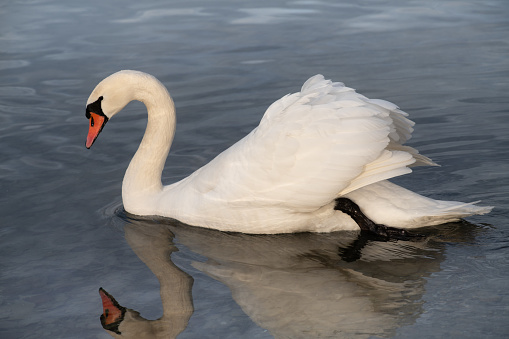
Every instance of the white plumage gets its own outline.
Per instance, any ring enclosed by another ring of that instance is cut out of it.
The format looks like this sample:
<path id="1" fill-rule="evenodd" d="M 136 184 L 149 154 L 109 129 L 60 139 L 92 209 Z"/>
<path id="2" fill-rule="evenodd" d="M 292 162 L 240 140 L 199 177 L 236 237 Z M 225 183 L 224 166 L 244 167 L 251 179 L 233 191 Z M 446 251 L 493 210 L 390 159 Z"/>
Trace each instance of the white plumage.
<path id="1" fill-rule="evenodd" d="M 435 164 L 411 147 L 402 145 L 411 137 L 414 123 L 406 118 L 407 114 L 388 101 L 369 99 L 340 83 L 334 83 L 317 74 L 306 81 L 300 92 L 284 96 L 268 108 L 259 125 L 252 132 L 185 179 L 164 188 L 161 184 L 161 173 L 172 140 L 175 127 L 175 112 L 172 100 L 163 85 L 150 75 L 134 71 L 121 71 L 103 80 L 91 94 L 87 107 L 99 100 L 105 116 L 110 118 L 132 100 L 140 100 L 147 105 L 149 119 L 145 136 L 124 177 L 123 190 L 124 208 L 131 213 L 141 215 L 156 215 L 174 218 L 191 225 L 249 233 L 282 233 L 304 231 L 325 232 L 359 228 L 350 217 L 334 209 L 334 199 L 344 196 L 354 200 L 373 222 L 404 228 L 410 228 L 449 222 L 468 215 L 488 213 L 491 208 L 456 202 L 439 201 L 426 198 L 386 181 L 390 178 L 411 172 L 410 166 Z"/>

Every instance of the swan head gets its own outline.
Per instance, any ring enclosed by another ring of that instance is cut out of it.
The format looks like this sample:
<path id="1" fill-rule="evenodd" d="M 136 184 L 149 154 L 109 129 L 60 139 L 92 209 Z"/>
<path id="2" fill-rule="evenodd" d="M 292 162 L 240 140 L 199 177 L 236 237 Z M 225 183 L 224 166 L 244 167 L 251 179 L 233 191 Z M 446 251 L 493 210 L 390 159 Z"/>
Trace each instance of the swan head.
<path id="1" fill-rule="evenodd" d="M 86 116 L 89 121 L 89 131 L 87 136 L 86 147 L 90 148 L 104 127 L 108 120 L 124 108 L 131 100 L 138 100 L 137 93 L 140 89 L 141 80 L 146 80 L 153 76 L 137 71 L 124 70 L 110 75 L 99 83 L 92 92 L 87 102 L 86 111 Z"/>

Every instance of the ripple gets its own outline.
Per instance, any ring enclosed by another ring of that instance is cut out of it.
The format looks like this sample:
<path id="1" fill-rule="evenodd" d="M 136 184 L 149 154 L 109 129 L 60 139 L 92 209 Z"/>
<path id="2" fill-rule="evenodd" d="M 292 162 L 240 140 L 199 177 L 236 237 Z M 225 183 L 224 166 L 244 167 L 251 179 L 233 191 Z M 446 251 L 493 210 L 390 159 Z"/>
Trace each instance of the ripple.
<path id="1" fill-rule="evenodd" d="M 468 103 L 489 104 L 494 103 L 509 103 L 509 98 L 505 96 L 500 96 L 498 97 L 480 97 L 463 99 L 459 100 L 459 102 Z"/>
<path id="2" fill-rule="evenodd" d="M 83 146 L 73 145 L 69 145 L 61 144 L 63 145 L 56 148 L 56 149 L 59 153 L 66 154 L 77 154 L 83 150 Z"/>
<path id="3" fill-rule="evenodd" d="M 355 30 L 357 32 L 373 32 L 390 31 L 404 29 L 411 29 L 428 25 L 431 21 L 435 27 L 448 27 L 457 25 L 455 21 L 451 17 L 457 18 L 465 15 L 464 11 L 449 11 L 444 8 L 440 9 L 421 6 L 409 5 L 398 7 L 380 7 L 376 13 L 357 16 L 343 22 L 346 28 Z"/>
<path id="4" fill-rule="evenodd" d="M 30 63 L 30 62 L 26 60 L 0 60 L 0 70 L 11 69 L 25 67 L 31 64 Z"/>
<path id="5" fill-rule="evenodd" d="M 78 85 L 82 83 L 83 81 L 75 79 L 57 79 L 53 80 L 46 80 L 42 82 L 43 84 L 51 86 L 69 86 Z"/>
<path id="6" fill-rule="evenodd" d="M 20 158 L 20 161 L 32 167 L 39 168 L 39 169 L 52 170 L 62 169 L 63 167 L 62 163 L 43 159 L 32 157 L 25 156 Z"/>
<path id="7" fill-rule="evenodd" d="M 36 92 L 34 89 L 26 87 L 18 87 L 2 86 L 4 87 L 0 87 L 0 96 L 11 97 L 28 96 L 32 96 L 36 94 Z"/>
<path id="8" fill-rule="evenodd" d="M 61 51 L 63 52 L 50 54 L 44 56 L 44 59 L 55 61 L 63 61 L 81 59 L 86 57 L 85 53 L 74 51 Z"/>
<path id="9" fill-rule="evenodd" d="M 253 65 L 266 63 L 271 62 L 272 62 L 275 60 L 245 60 L 247 61 L 242 61 L 241 64 Z"/>
<path id="10" fill-rule="evenodd" d="M 317 13 L 317 10 L 305 9 L 272 8 L 250 8 L 246 9 L 239 9 L 239 11 L 248 15 L 248 16 L 243 18 L 232 20 L 230 24 L 268 24 L 279 23 L 285 21 L 297 19 L 304 19 L 303 15 Z"/>
<path id="11" fill-rule="evenodd" d="M 45 125 L 37 124 L 30 124 L 32 125 L 27 125 L 22 127 L 21 130 L 25 130 L 26 131 L 39 129 L 45 127 Z"/>
<path id="12" fill-rule="evenodd" d="M 41 135 L 40 137 L 39 135 L 39 140 L 45 144 L 55 145 L 59 145 L 67 143 L 69 141 L 68 138 L 56 135 Z"/>
<path id="13" fill-rule="evenodd" d="M 150 21 L 156 18 L 175 16 L 207 16 L 211 14 L 203 12 L 203 8 L 197 7 L 199 8 L 189 8 L 167 9 L 156 9 L 143 11 L 138 13 L 135 17 L 123 19 L 116 20 L 113 22 L 120 23 L 136 23 Z"/>

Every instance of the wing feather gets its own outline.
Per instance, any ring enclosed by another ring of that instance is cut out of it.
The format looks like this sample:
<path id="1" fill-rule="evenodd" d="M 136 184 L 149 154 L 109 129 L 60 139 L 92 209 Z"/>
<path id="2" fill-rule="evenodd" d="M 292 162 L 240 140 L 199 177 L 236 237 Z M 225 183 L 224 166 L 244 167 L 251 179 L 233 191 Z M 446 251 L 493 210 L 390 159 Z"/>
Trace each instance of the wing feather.
<path id="1" fill-rule="evenodd" d="M 232 207 L 249 205 L 277 205 L 298 212 L 313 211 L 327 204 L 339 196 L 373 183 L 410 172 L 409 166 L 417 162 L 424 164 L 434 164 L 429 159 L 418 154 L 416 149 L 401 145 L 410 138 L 414 125 L 397 106 L 387 101 L 369 99 L 340 83 L 333 83 L 318 74 L 305 82 L 300 92 L 286 95 L 272 104 L 265 113 L 259 125 L 252 132 L 201 169 L 199 175 L 189 177 L 194 187 L 210 199 L 227 201 Z"/>

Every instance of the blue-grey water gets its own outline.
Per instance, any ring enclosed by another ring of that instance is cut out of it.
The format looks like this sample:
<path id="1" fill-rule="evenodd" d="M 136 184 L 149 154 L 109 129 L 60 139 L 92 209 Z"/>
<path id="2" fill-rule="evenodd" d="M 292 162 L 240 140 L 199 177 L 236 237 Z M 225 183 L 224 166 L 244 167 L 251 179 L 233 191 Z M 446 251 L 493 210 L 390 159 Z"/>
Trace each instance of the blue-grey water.
<path id="1" fill-rule="evenodd" d="M 273 1 L 104 1 L 23 0 L 2 2 L 0 11 L 0 338 L 110 338 L 98 319 L 103 310 L 98 290 L 102 286 L 122 305 L 140 313 L 128 331 L 146 331 L 133 337 L 226 338 L 508 338 L 509 332 L 509 4 L 506 0 L 424 1 Z M 176 103 L 178 118 L 176 137 L 163 174 L 166 185 L 187 176 L 251 130 L 271 103 L 287 93 L 296 92 L 309 76 L 319 73 L 354 88 L 369 97 L 395 101 L 417 124 L 410 144 L 442 166 L 416 169 L 413 173 L 393 180 L 407 188 L 437 199 L 477 201 L 496 207 L 490 214 L 425 230 L 428 238 L 414 242 L 367 242 L 349 233 L 254 236 L 207 231 L 164 220 L 133 220 L 122 211 L 121 188 L 122 176 L 141 139 L 146 121 L 145 107 L 134 102 L 110 122 L 90 151 L 84 147 L 88 127 L 84 104 L 97 82 L 119 69 L 136 69 L 156 75 L 168 88 Z"/>

